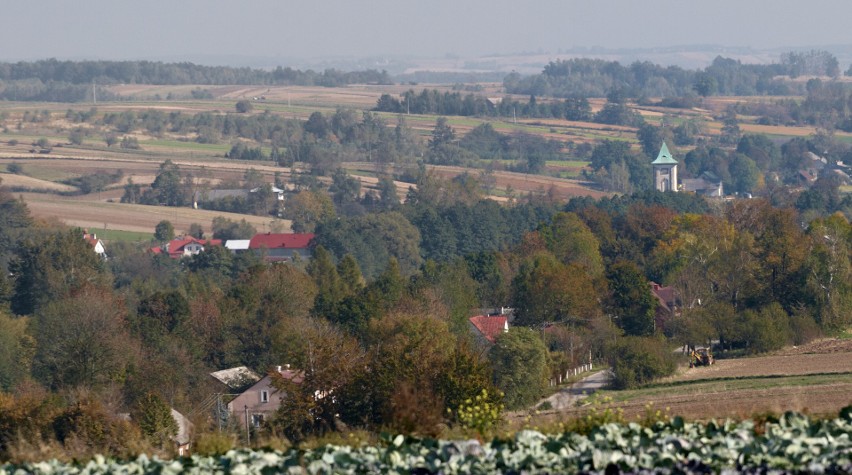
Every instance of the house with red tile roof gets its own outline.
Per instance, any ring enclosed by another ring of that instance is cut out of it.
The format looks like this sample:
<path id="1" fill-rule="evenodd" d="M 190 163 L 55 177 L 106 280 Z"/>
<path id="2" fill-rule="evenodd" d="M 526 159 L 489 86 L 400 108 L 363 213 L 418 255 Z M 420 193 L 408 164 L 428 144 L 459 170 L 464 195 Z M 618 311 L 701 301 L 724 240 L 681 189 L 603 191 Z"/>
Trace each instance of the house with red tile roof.
<path id="1" fill-rule="evenodd" d="M 196 255 L 203 251 L 205 247 L 222 245 L 222 241 L 217 239 L 203 240 L 188 236 L 174 239 L 168 243 L 163 247 L 155 247 L 151 250 L 156 254 L 163 253 L 167 253 L 171 258 L 176 259 Z"/>
<path id="2" fill-rule="evenodd" d="M 96 234 L 87 232 L 89 230 L 83 230 L 83 238 L 93 249 L 96 254 L 103 259 L 107 259 L 104 245 L 102 241 L 98 239 Z"/>
<path id="3" fill-rule="evenodd" d="M 296 255 L 299 259 L 306 260 L 310 258 L 310 245 L 315 236 L 313 233 L 265 233 L 261 234 L 257 234 L 250 240 L 248 248 L 253 251 L 263 256 L 265 262 L 279 262 L 292 261 Z"/>
<path id="4" fill-rule="evenodd" d="M 478 315 L 469 318 L 469 321 L 475 334 L 480 342 L 487 346 L 493 345 L 501 334 L 508 331 L 509 328 L 508 315 Z"/>

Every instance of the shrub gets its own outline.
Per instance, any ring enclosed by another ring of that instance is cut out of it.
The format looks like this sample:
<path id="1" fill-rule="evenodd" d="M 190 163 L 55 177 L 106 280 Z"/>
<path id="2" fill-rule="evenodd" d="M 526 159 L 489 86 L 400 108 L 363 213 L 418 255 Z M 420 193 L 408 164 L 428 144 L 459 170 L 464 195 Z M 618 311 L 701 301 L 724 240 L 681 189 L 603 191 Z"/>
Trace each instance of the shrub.
<path id="1" fill-rule="evenodd" d="M 646 384 L 656 379 L 673 374 L 676 368 L 675 356 L 669 349 L 664 340 L 650 337 L 625 337 L 612 347 L 610 361 L 612 369 L 611 386 L 616 389 L 625 389 L 632 388 Z"/>
<path id="2" fill-rule="evenodd" d="M 486 389 L 483 389 L 479 395 L 472 399 L 468 399 L 457 408 L 455 415 L 456 420 L 463 428 L 474 431 L 481 436 L 488 434 L 499 424 L 502 418 L 503 404 L 501 403 L 492 401 Z M 448 412 L 453 412 L 448 408 Z"/>
<path id="3" fill-rule="evenodd" d="M 207 432 L 199 435 L 194 444 L 194 452 L 201 456 L 211 456 L 224 454 L 237 446 L 237 442 L 236 438 L 233 434 L 224 432 Z"/>

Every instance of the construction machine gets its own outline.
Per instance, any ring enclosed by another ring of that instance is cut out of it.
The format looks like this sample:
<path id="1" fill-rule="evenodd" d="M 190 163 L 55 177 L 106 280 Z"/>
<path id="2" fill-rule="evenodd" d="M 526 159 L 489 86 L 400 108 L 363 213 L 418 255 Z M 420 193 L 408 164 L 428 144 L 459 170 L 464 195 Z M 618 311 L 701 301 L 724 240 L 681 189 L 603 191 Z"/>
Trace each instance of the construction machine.
<path id="1" fill-rule="evenodd" d="M 710 348 L 703 347 L 699 347 L 690 352 L 690 368 L 702 366 L 708 366 L 713 365 L 715 361 Z"/>

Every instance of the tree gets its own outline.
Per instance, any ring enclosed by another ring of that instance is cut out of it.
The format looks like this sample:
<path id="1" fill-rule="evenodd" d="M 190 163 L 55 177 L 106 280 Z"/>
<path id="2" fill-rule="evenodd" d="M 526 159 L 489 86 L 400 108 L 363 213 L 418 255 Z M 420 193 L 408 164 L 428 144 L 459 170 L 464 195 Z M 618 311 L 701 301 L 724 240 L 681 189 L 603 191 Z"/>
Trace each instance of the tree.
<path id="1" fill-rule="evenodd" d="M 434 151 L 438 150 L 442 146 L 450 144 L 455 138 L 455 132 L 453 128 L 448 125 L 446 117 L 439 117 L 433 130 L 431 136 L 429 143 L 429 148 Z"/>
<path id="2" fill-rule="evenodd" d="M 246 113 L 251 112 L 254 108 L 253 104 L 248 100 L 240 100 L 235 104 L 235 108 L 236 112 L 241 113 Z"/>
<path id="3" fill-rule="evenodd" d="M 154 232 L 154 239 L 162 243 L 170 241 L 175 238 L 175 231 L 173 226 L 171 222 L 167 220 L 161 220 L 156 226 Z"/>
<path id="4" fill-rule="evenodd" d="M 540 232 L 549 250 L 564 264 L 577 264 L 585 269 L 586 273 L 593 278 L 599 278 L 603 276 L 604 267 L 602 257 L 600 253 L 600 244 L 598 240 L 589 228 L 575 213 L 563 213 L 554 214 L 551 225 L 543 226 Z"/>
<path id="5" fill-rule="evenodd" d="M 667 346 L 665 341 L 660 339 L 641 337 L 624 337 L 610 351 L 610 364 L 612 368 L 612 379 L 611 384 L 618 389 L 629 389 L 649 383 L 655 379 L 673 374 L 676 368 L 673 354 Z"/>
<path id="6" fill-rule="evenodd" d="M 34 319 L 34 333 L 37 337 L 37 348 L 33 363 L 33 374 L 40 381 L 53 389 L 86 386 L 96 388 L 123 380 L 136 353 L 135 343 L 128 336 L 125 305 L 108 290 L 87 285 L 70 295 L 58 298 L 40 308 Z"/>
<path id="7" fill-rule="evenodd" d="M 150 443 L 161 449 L 167 447 L 173 437 L 177 435 L 178 431 L 178 424 L 172 416 L 171 409 L 167 403 L 158 395 L 154 393 L 147 393 L 144 398 L 137 402 L 131 414 L 132 419 L 139 427 L 142 433 Z"/>
<path id="8" fill-rule="evenodd" d="M 335 306 L 345 295 L 346 290 L 336 268 L 331 255 L 323 246 L 319 245 L 314 249 L 313 257 L 307 267 L 307 271 L 317 285 L 318 291 L 313 308 L 314 315 L 322 316 L 330 314 Z"/>
<path id="9" fill-rule="evenodd" d="M 211 228 L 213 233 L 213 239 L 229 240 L 236 239 L 250 239 L 257 233 L 256 229 L 244 219 L 237 222 L 221 216 L 218 216 L 213 219 Z"/>
<path id="10" fill-rule="evenodd" d="M 186 185 L 183 175 L 178 165 L 174 164 L 171 160 L 167 160 L 160 166 L 158 174 L 151 186 L 153 194 L 150 198 L 151 204 L 159 204 L 169 206 L 184 206 L 190 203 L 191 200 L 190 191 Z"/>
<path id="11" fill-rule="evenodd" d="M 611 293 L 611 304 L 610 311 L 617 317 L 619 325 L 628 335 L 639 336 L 645 336 L 653 334 L 655 330 L 655 313 L 657 302 L 651 294 L 649 284 L 634 263 L 627 261 L 620 261 L 611 266 L 607 274 Z"/>
<path id="12" fill-rule="evenodd" d="M 327 194 L 317 191 L 305 190 L 289 195 L 286 199 L 282 218 L 292 220 L 291 228 L 296 232 L 313 232 L 318 223 L 334 218 L 335 214 L 334 206 Z"/>
<path id="13" fill-rule="evenodd" d="M 36 343 L 28 330 L 29 321 L 27 317 L 12 318 L 0 309 L 0 392 L 11 392 L 17 384 L 29 376 L 30 368 L 35 351 Z"/>
<path id="14" fill-rule="evenodd" d="M 198 223 L 191 223 L 188 233 L 191 236 L 197 239 L 204 239 L 204 231 L 202 226 Z"/>
<path id="15" fill-rule="evenodd" d="M 538 327 L 543 324 L 553 322 L 581 322 L 600 314 L 597 293 L 592 280 L 582 267 L 576 264 L 564 265 L 549 253 L 540 253 L 523 262 L 512 284 L 512 304 L 516 310 L 517 317 L 516 324 L 521 325 Z"/>
<path id="16" fill-rule="evenodd" d="M 30 315 L 47 303 L 56 301 L 88 285 L 109 286 L 109 279 L 103 262 L 92 250 L 88 243 L 82 239 L 82 230 L 74 229 L 64 232 L 51 233 L 24 241 L 19 245 L 14 259 L 10 265 L 10 272 L 14 274 L 14 291 L 11 301 L 11 310 L 17 315 Z"/>
<path id="17" fill-rule="evenodd" d="M 500 335 L 496 343 L 489 353 L 489 360 L 494 370 L 494 378 L 495 384 L 504 394 L 504 399 L 507 409 L 520 409 L 534 404 L 543 394 L 549 372 L 547 348 L 539 337 L 538 332 L 531 329 L 520 327 L 513 327 L 507 332 Z"/>
<path id="18" fill-rule="evenodd" d="M 85 137 L 85 133 L 84 130 L 78 127 L 73 129 L 70 133 L 68 138 L 70 143 L 74 145 L 81 145 Z"/>

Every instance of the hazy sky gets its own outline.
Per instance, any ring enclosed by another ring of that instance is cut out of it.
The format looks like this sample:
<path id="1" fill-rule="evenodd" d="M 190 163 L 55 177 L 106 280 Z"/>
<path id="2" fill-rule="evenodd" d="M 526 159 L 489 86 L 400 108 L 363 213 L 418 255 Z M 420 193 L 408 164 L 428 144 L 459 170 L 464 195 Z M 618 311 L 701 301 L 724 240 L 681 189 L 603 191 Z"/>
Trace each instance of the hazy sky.
<path id="1" fill-rule="evenodd" d="M 0 29 L 0 60 L 37 59 L 50 57 L 80 59 L 192 58 L 200 55 L 299 58 L 389 56 L 470 56 L 540 50 L 550 52 L 577 47 L 640 48 L 704 44 L 765 48 L 852 44 L 852 1 L 846 0 L 548 0 L 544 1 L 500 0 L 300 0 L 139 0 L 1 0 L 3 19 Z"/>

